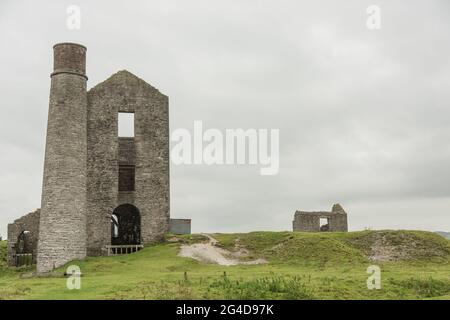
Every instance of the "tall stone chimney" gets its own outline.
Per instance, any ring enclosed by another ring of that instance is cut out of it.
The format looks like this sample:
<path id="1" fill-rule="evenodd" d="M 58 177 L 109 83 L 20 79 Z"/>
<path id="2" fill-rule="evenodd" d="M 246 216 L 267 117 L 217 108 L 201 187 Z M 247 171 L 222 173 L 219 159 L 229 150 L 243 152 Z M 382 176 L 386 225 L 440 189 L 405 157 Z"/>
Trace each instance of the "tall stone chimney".
<path id="1" fill-rule="evenodd" d="M 54 45 L 54 70 L 51 76 L 51 83 L 43 182 L 39 238 L 38 242 L 37 271 L 40 273 L 49 271 L 66 263 L 71 260 L 84 258 L 86 254 L 86 173 L 87 151 L 87 78 L 85 73 L 86 61 L 86 48 L 82 45 L 71 43 L 62 43 Z"/>

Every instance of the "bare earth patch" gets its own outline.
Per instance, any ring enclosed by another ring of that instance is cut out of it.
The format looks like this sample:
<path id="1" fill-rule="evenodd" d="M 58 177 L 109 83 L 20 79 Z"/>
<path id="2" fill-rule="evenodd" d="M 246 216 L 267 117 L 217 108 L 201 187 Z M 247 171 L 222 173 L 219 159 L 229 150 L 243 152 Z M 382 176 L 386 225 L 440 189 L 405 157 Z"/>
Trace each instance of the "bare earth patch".
<path id="1" fill-rule="evenodd" d="M 385 236 L 381 235 L 377 235 L 375 240 L 371 247 L 371 253 L 368 257 L 371 261 L 380 262 L 406 260 L 411 258 L 414 251 L 416 247 L 416 243 L 412 240 L 397 244 L 392 244 Z"/>
<path id="2" fill-rule="evenodd" d="M 263 259 L 258 259 L 249 261 L 245 261 L 239 260 L 248 254 L 245 249 L 241 249 L 235 252 L 232 252 L 217 246 L 218 241 L 209 235 L 204 234 L 209 240 L 206 242 L 189 245 L 182 245 L 180 251 L 179 256 L 184 257 L 192 258 L 199 261 L 217 264 L 225 266 L 238 265 L 249 265 L 264 264 L 268 262 Z"/>
<path id="3" fill-rule="evenodd" d="M 379 238 L 374 243 L 371 248 L 371 253 L 368 258 L 372 261 L 380 262 L 393 261 L 401 260 L 407 258 L 407 251 L 398 250 L 401 249 L 395 246 L 389 245 L 385 242 L 383 238 Z"/>

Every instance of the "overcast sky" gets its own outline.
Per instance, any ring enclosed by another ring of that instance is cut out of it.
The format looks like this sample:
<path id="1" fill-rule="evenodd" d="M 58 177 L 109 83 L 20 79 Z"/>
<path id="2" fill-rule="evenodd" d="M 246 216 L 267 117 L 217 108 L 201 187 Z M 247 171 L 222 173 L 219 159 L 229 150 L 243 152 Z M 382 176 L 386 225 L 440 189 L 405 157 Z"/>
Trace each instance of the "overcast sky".
<path id="1" fill-rule="evenodd" d="M 89 89 L 119 70 L 126 69 L 142 78 L 170 97 L 170 131 L 180 128 L 192 129 L 194 120 L 202 120 L 206 128 L 278 128 L 280 132 L 280 168 L 278 176 L 261 176 L 256 166 L 215 166 L 193 165 L 171 166 L 171 217 L 192 218 L 193 232 L 232 232 L 258 230 L 290 230 L 294 210 L 330 210 L 332 203 L 340 202 L 348 213 L 350 230 L 391 228 L 397 229 L 450 230 L 450 4 L 447 0 L 349 1 L 184 0 L 172 1 L 96 1 L 0 1 L 1 118 L 0 124 L 0 232 L 5 238 L 7 224 L 40 206 L 44 151 L 53 45 L 59 42 L 77 42 L 87 46 L 87 69 Z M 381 30 L 369 30 L 366 25 L 368 6 L 373 4 L 381 7 Z M 68 30 L 66 8 L 74 4 L 81 7 L 81 30 Z"/>

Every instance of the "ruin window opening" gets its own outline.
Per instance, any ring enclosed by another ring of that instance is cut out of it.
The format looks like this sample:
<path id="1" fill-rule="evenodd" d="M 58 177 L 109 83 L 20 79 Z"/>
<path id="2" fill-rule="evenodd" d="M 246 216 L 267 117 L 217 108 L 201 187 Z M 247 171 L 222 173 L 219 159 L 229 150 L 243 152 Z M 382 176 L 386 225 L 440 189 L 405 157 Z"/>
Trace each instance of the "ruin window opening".
<path id="1" fill-rule="evenodd" d="M 133 137 L 135 136 L 134 127 L 134 113 L 130 113 L 120 112 L 118 114 L 118 137 Z"/>
<path id="2" fill-rule="evenodd" d="M 119 182 L 118 184 L 120 193 L 121 192 L 130 192 L 135 191 L 135 166 L 133 165 L 119 165 Z"/>
<path id="3" fill-rule="evenodd" d="M 329 231 L 329 219 L 327 218 L 320 218 L 320 231 L 322 232 Z"/>

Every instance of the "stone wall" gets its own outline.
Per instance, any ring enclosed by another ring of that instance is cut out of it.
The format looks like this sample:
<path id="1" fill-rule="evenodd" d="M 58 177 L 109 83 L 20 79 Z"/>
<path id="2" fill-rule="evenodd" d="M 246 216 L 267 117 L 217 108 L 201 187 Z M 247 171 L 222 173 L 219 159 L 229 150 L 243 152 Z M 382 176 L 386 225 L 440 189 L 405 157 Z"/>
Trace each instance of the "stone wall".
<path id="1" fill-rule="evenodd" d="M 33 256 L 33 262 L 36 263 L 37 253 L 37 248 L 39 233 L 39 229 L 40 209 L 38 209 L 16 220 L 12 223 L 8 225 L 7 233 L 8 241 L 7 253 L 8 265 L 13 266 L 15 265 L 15 257 L 19 235 L 24 232 L 28 231 L 27 241 L 29 239 L 29 245 L 31 248 L 31 252 Z"/>
<path id="2" fill-rule="evenodd" d="M 119 137 L 118 140 L 118 154 L 119 152 L 118 159 L 119 165 L 135 165 L 136 163 L 136 148 L 134 138 L 126 137 Z"/>
<path id="3" fill-rule="evenodd" d="M 86 134 L 87 105 L 85 68 L 86 48 L 77 44 L 63 43 L 54 46 L 54 71 L 51 77 L 51 84 L 45 155 L 40 224 L 40 233 L 38 245 L 37 271 L 41 273 L 49 271 L 75 259 L 83 259 L 86 255 L 86 159 L 87 155 Z"/>
<path id="4" fill-rule="evenodd" d="M 319 213 L 315 212 L 310 212 L 296 211 L 294 216 L 293 227 L 293 231 L 317 232 L 321 231 L 320 230 L 320 218 L 324 215 L 319 215 Z"/>
<path id="5" fill-rule="evenodd" d="M 160 240 L 169 229 L 169 139 L 168 98 L 150 85 L 127 71 L 122 71 L 115 74 L 105 81 L 88 91 L 88 184 L 88 255 L 103 254 L 102 248 L 111 242 L 110 216 L 117 206 L 128 203 L 137 207 L 141 216 L 141 239 L 144 244 Z M 132 165 L 135 164 L 135 191 L 119 192 L 118 178 L 119 174 L 119 165 Z M 118 115 L 119 111 L 134 113 L 135 138 L 118 138 Z"/>
<path id="6" fill-rule="evenodd" d="M 33 213 L 8 226 L 8 237 L 15 240 L 24 228 L 28 228 L 37 236 L 38 232 L 30 227 L 39 228 L 39 238 L 33 238 L 37 245 L 37 269 L 38 273 L 47 272 L 74 259 L 83 259 L 86 255 L 105 255 L 105 245 L 111 244 L 111 215 L 118 206 L 126 204 L 135 206 L 139 212 L 140 232 L 139 241 L 145 244 L 162 240 L 164 233 L 169 232 L 170 207 L 169 176 L 169 121 L 168 98 L 146 82 L 127 71 L 120 71 L 87 92 L 86 59 L 86 47 L 71 43 L 62 43 L 54 46 L 54 69 L 51 75 L 51 84 L 46 143 L 41 212 L 37 214 Z M 118 112 L 135 113 L 135 138 L 118 138 Z M 122 165 L 124 179 L 119 192 L 119 169 Z M 12 258 L 14 241 L 10 241 L 9 253 Z"/>
<path id="7" fill-rule="evenodd" d="M 312 232 L 321 232 L 320 223 L 320 219 L 328 219 L 328 224 L 327 231 L 334 232 L 347 232 L 348 230 L 347 214 L 344 210 L 339 204 L 335 204 L 330 212 L 324 211 L 311 212 L 301 211 L 296 211 L 294 215 L 293 226 L 293 231 Z"/>
<path id="8" fill-rule="evenodd" d="M 134 140 L 134 138 L 127 138 L 119 137 L 118 155 L 119 175 L 119 181 L 118 183 L 119 193 L 128 192 L 135 192 L 135 174 L 136 154 L 136 150 Z"/>

